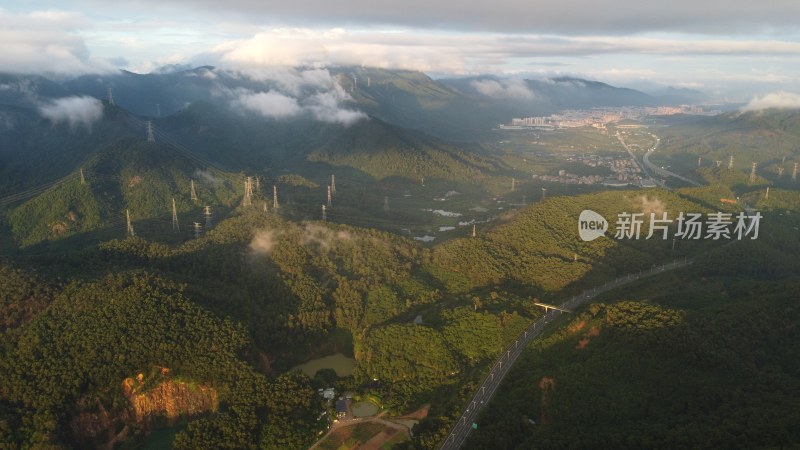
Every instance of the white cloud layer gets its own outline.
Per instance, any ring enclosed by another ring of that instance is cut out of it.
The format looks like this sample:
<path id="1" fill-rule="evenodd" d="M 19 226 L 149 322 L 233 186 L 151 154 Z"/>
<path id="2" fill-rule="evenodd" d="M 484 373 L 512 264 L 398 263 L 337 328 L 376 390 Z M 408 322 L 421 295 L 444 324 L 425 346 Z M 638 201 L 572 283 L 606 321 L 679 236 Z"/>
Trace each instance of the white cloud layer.
<path id="1" fill-rule="evenodd" d="M 768 94 L 761 97 L 754 97 L 743 109 L 743 111 L 755 111 L 774 108 L 779 109 L 800 109 L 800 95 L 793 93 L 782 91 Z"/>
<path id="2" fill-rule="evenodd" d="M 315 0 L 292 2 L 273 0 L 122 0 L 118 1 L 76 0 L 68 5 L 50 0 L 37 1 L 34 5 L 44 11 L 14 12 L 0 8 L 0 71 L 35 73 L 79 74 L 114 70 L 114 63 L 144 73 L 166 63 L 209 65 L 280 80 L 279 92 L 299 100 L 304 86 L 328 82 L 325 71 L 289 72 L 275 67 L 323 67 L 349 65 L 418 70 L 437 76 L 538 72 L 537 67 L 567 75 L 596 74 L 599 79 L 621 83 L 644 79 L 664 84 L 700 82 L 708 86 L 758 87 L 741 98 L 750 98 L 754 92 L 794 91 L 800 83 L 800 36 L 796 25 L 800 4 L 795 0 L 775 0 L 753 7 L 752 1 L 736 0 L 705 2 L 678 0 L 664 3 L 620 0 L 606 9 L 589 0 L 568 0 L 558 3 L 522 2 L 515 0 L 481 2 L 409 0 L 401 3 L 354 0 L 343 3 Z M 768 72 L 775 76 L 747 79 L 754 67 Z M 480 87 L 496 95 L 509 95 L 509 85 L 502 92 L 488 84 Z M 724 77 L 704 77 L 708 70 L 722 71 Z M 15 5 L 20 11 L 28 5 Z"/>
<path id="3" fill-rule="evenodd" d="M 348 126 L 360 120 L 367 118 L 366 114 L 359 111 L 341 107 L 339 103 L 349 100 L 349 97 L 337 83 L 332 90 L 325 92 L 320 92 L 311 96 L 308 101 L 308 108 L 316 119 L 322 121 L 332 123 L 337 123 Z"/>
<path id="4" fill-rule="evenodd" d="M 39 113 L 45 118 L 51 121 L 55 124 L 63 122 L 69 124 L 70 128 L 74 129 L 79 126 L 84 126 L 89 130 L 91 130 L 92 125 L 103 117 L 103 105 L 101 101 L 95 98 L 86 96 L 74 96 L 70 97 L 65 97 L 53 100 L 39 107 Z"/>
<path id="5" fill-rule="evenodd" d="M 259 33 L 250 38 L 225 42 L 194 58 L 196 63 L 206 63 L 228 68 L 245 69 L 269 69 L 278 66 L 307 66 L 356 65 L 386 68 L 404 68 L 424 71 L 439 70 L 462 72 L 467 64 L 461 51 L 453 40 L 444 36 L 431 39 L 426 34 L 348 30 L 342 29 L 318 30 L 303 28 L 277 28 Z"/>
<path id="6" fill-rule="evenodd" d="M 270 118 L 277 119 L 293 117 L 298 115 L 303 111 L 296 99 L 271 90 L 267 92 L 260 92 L 244 91 L 240 92 L 235 102 L 240 105 L 249 110 L 254 111 L 265 117 Z"/>
<path id="7" fill-rule="evenodd" d="M 232 68 L 269 68 L 277 65 L 298 66 L 356 65 L 387 68 L 403 68 L 428 72 L 461 73 L 491 72 L 507 64 L 537 58 L 581 58 L 606 55 L 624 55 L 630 57 L 646 57 L 667 56 L 701 58 L 712 56 L 727 57 L 800 57 L 800 42 L 777 39 L 710 39 L 706 37 L 686 36 L 663 38 L 636 36 L 568 36 L 533 34 L 512 35 L 495 33 L 443 32 L 420 30 L 383 31 L 355 29 L 274 28 L 260 32 L 249 38 L 232 40 L 219 44 L 194 58 L 194 62 Z"/>
<path id="8" fill-rule="evenodd" d="M 2 46 L 0 53 L 0 70 L 5 72 L 26 73 L 42 73 L 77 74 L 106 72 L 113 69 L 111 63 L 93 60 L 84 41 L 75 30 L 90 26 L 90 22 L 81 14 L 61 11 L 40 11 L 18 14 L 10 12 L 0 8 L 0 42 Z"/>
<path id="9" fill-rule="evenodd" d="M 503 80 L 499 81 L 488 79 L 486 80 L 475 80 L 470 83 L 472 87 L 485 96 L 498 99 L 525 100 L 531 100 L 536 97 L 533 91 L 529 89 L 524 80 L 514 79 Z"/>
<path id="10" fill-rule="evenodd" d="M 273 66 L 266 68 L 224 72 L 229 76 L 259 81 L 274 88 L 262 93 L 243 88 L 231 90 L 219 84 L 215 90 L 215 95 L 230 97 L 232 106 L 241 110 L 252 111 L 270 119 L 286 119 L 309 113 L 315 120 L 331 123 L 336 123 L 348 126 L 360 120 L 369 118 L 363 112 L 343 106 L 352 100 L 327 69 L 313 69 L 299 70 L 287 67 Z"/>

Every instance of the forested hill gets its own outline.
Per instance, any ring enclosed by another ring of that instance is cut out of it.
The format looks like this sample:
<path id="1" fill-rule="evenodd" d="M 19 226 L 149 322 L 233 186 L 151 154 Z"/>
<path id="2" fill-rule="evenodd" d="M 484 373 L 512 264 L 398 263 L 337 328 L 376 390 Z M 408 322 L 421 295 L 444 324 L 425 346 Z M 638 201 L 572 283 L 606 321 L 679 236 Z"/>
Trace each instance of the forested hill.
<path id="1" fill-rule="evenodd" d="M 787 187 L 791 181 L 792 166 L 800 157 L 797 143 L 800 138 L 800 111 L 772 109 L 759 111 L 728 113 L 712 117 L 684 118 L 679 122 L 658 132 L 662 142 L 656 155 L 664 151 L 673 167 L 687 172 L 697 170 L 704 179 L 720 181 L 731 186 L 746 183 L 753 162 L 757 163 L 757 173 L 760 182 L 766 181 Z M 732 170 L 726 170 L 731 157 L 733 161 Z M 716 167 L 716 161 L 720 161 L 720 166 Z M 698 156 L 701 166 L 698 170 Z"/>
<path id="2" fill-rule="evenodd" d="M 117 106 L 86 99 L 97 111 L 98 119 L 90 124 L 53 123 L 27 108 L 8 108 L 14 126 L 1 131 L 5 137 L 0 156 L 7 163 L 0 168 L 5 186 L 0 201 L 10 233 L 4 237 L 4 245 L 29 245 L 81 235 L 90 243 L 124 233 L 127 210 L 133 222 L 147 221 L 147 228 L 163 236 L 171 227 L 172 200 L 180 223 L 204 222 L 203 207 L 212 206 L 215 217 L 220 217 L 240 202 L 247 176 L 258 177 L 263 183 L 262 194 L 273 185 L 284 186 L 289 175 L 292 180 L 305 179 L 299 173 L 318 179 L 335 171 L 367 186 L 391 177 L 416 185 L 422 180 L 448 180 L 472 185 L 502 175 L 507 168 L 495 157 L 484 153 L 477 147 L 466 148 L 449 144 L 419 132 L 403 129 L 373 118 L 365 118 L 350 126 L 295 120 L 277 122 L 240 114 L 227 107 L 198 102 L 169 118 L 147 120 L 134 116 Z M 147 123 L 152 125 L 154 142 L 147 141 Z M 184 224 L 184 237 L 193 234 Z"/>
<path id="3" fill-rule="evenodd" d="M 437 449 L 500 353 L 542 315 L 541 302 L 554 303 L 609 281 L 671 260 L 690 259 L 691 267 L 627 284 L 625 293 L 607 292 L 595 304 L 564 315 L 526 354 L 473 435 L 472 448 L 558 447 L 693 447 L 705 437 L 715 447 L 788 447 L 797 442 L 798 309 L 793 302 L 798 285 L 800 196 L 788 173 L 800 129 L 796 113 L 773 111 L 688 120 L 656 131 L 663 143 L 651 156 L 696 169 L 709 185 L 682 189 L 608 189 L 601 182 L 558 186 L 548 172 L 612 174 L 605 162 L 634 170 L 611 131 L 592 128 L 548 132 L 522 131 L 503 143 L 490 128 L 513 117 L 548 113 L 566 107 L 662 103 L 644 93 L 580 79 L 518 80 L 489 77 L 437 80 L 418 72 L 355 67 L 282 69 L 271 72 L 238 72 L 203 67 L 166 69 L 142 76 L 127 72 L 55 82 L 39 77 L 0 75 L 0 449 L 70 448 L 306 449 L 329 428 L 336 411 L 318 392 L 331 386 L 378 403 L 392 417 L 427 411 L 400 448 Z M 678 213 L 753 212 L 761 214 L 759 239 L 676 238 Z M 580 240 L 578 217 L 588 208 L 608 220 L 606 235 L 590 242 Z M 290 372 L 298 364 L 339 353 L 351 365 L 345 371 Z M 616 239 L 621 213 L 644 215 L 638 238 Z M 664 213 L 674 222 L 650 239 L 650 218 Z M 753 183 L 745 180 L 752 148 L 761 169 Z M 488 130 L 496 148 L 463 142 Z M 597 167 L 577 161 L 580 146 L 595 152 Z M 737 165 L 731 170 L 711 165 L 736 150 Z M 642 149 L 652 136 L 635 132 Z M 777 145 L 758 148 L 759 138 Z"/>
<path id="4" fill-rule="evenodd" d="M 59 179 L 74 173 L 95 155 L 118 139 L 138 137 L 143 140 L 146 135 L 136 133 L 126 124 L 126 112 L 112 107 L 98 107 L 103 117 L 87 126 L 81 123 L 53 122 L 41 116 L 34 106 L 14 106 L 0 103 L 0 199 Z"/>
<path id="5" fill-rule="evenodd" d="M 173 198 L 176 211 L 182 219 L 192 214 L 201 218 L 203 205 L 211 204 L 229 208 L 234 206 L 236 190 L 240 189 L 238 177 L 203 166 L 170 146 L 159 142 L 151 143 L 122 128 L 116 134 L 105 134 L 106 142 L 95 141 L 96 147 L 72 168 L 68 174 L 51 187 L 34 191 L 34 196 L 26 201 L 7 204 L 6 220 L 11 230 L 11 237 L 18 246 L 29 246 L 44 241 L 55 241 L 78 235 L 90 238 L 88 242 L 96 242 L 110 235 L 119 235 L 125 228 L 127 210 L 132 221 L 155 221 L 150 226 L 159 230 L 171 228 L 170 218 Z M 192 185 L 196 195 L 192 199 Z"/>
<path id="6" fill-rule="evenodd" d="M 346 166 L 360 170 L 379 180 L 391 177 L 401 177 L 416 180 L 421 178 L 430 180 L 439 179 L 464 182 L 480 183 L 488 177 L 499 175 L 503 169 L 507 169 L 501 161 L 487 152 L 479 153 L 465 149 L 465 147 L 447 143 L 422 133 L 393 126 L 376 119 L 360 122 L 336 134 L 313 150 L 307 158 L 311 161 L 323 161 L 335 166 Z"/>
<path id="7" fill-rule="evenodd" d="M 403 128 L 374 117 L 365 118 L 347 126 L 302 120 L 289 120 L 275 121 L 238 113 L 228 108 L 208 103 L 196 103 L 173 116 L 154 123 L 208 159 L 219 162 L 230 168 L 244 170 L 276 168 L 308 171 L 308 162 L 322 163 L 335 167 L 343 167 L 360 172 L 376 180 L 392 177 L 397 177 L 417 181 L 421 178 L 476 182 L 487 176 L 497 175 L 501 169 L 505 169 L 497 159 L 478 147 L 451 144 L 421 132 Z"/>
<path id="8" fill-rule="evenodd" d="M 577 245 L 577 213 L 587 206 L 611 218 L 623 207 L 628 211 L 670 210 L 705 211 L 686 194 L 652 190 L 611 192 L 575 197 L 554 197 L 511 214 L 481 237 L 456 240 L 428 249 L 411 240 L 388 233 L 325 222 L 295 222 L 282 217 L 281 208 L 264 211 L 259 204 L 238 207 L 196 239 L 159 239 L 156 234 L 111 240 L 79 252 L 23 252 L 14 268 L 5 263 L 1 271 L 3 287 L 0 308 L 4 338 L 0 346 L 0 366 L 9 381 L 0 387 L 0 437 L 3 442 L 24 447 L 43 444 L 90 447 L 116 439 L 138 442 L 153 429 L 174 423 L 155 408 L 135 416 L 130 411 L 139 395 L 149 399 L 168 388 L 181 395 L 188 424 L 175 438 L 174 449 L 242 447 L 304 448 L 323 424 L 314 420 L 323 406 L 312 390 L 334 382 L 342 389 L 364 390 L 381 396 L 384 406 L 400 414 L 432 402 L 431 417 L 420 424 L 414 445 L 432 449 L 450 425 L 472 386 L 495 355 L 540 314 L 533 303 L 598 283 L 662 260 L 705 252 L 695 265 L 704 277 L 744 276 L 786 281 L 793 269 L 781 271 L 757 258 L 752 265 L 730 265 L 747 248 L 782 262 L 799 244 L 790 238 L 791 222 L 778 215 L 797 205 L 778 195 L 773 209 L 765 204 L 764 243 L 704 246 L 680 244 L 674 252 L 664 240 L 618 242 L 608 238 Z M 354 357 L 356 366 L 353 377 L 312 379 L 278 375 L 302 360 L 339 351 Z M 86 425 L 102 416 L 105 424 L 96 429 Z M 519 269 L 506 258 L 519 259 Z"/>
<path id="9" fill-rule="evenodd" d="M 680 211 L 706 211 L 708 207 L 689 197 L 662 190 L 639 190 L 641 191 L 607 192 L 579 196 L 553 198 L 508 214 L 486 232 L 475 238 L 460 238 L 438 245 L 433 251 L 433 258 L 438 269 L 437 276 L 450 290 L 463 291 L 499 284 L 514 283 L 535 287 L 541 295 L 558 292 L 573 284 L 578 288 L 583 285 L 590 286 L 608 278 L 699 250 L 699 242 L 684 241 L 673 251 L 672 242 L 657 238 L 632 242 L 628 240 L 602 239 L 586 242 L 577 239 L 577 219 L 583 210 L 588 209 L 598 212 L 609 220 L 609 237 L 615 234 L 614 218 L 621 212 L 661 213 L 668 210 L 674 216 Z M 649 233 L 645 225 L 642 229 L 642 238 Z"/>
<path id="10" fill-rule="evenodd" d="M 528 349 L 509 374 L 491 404 L 476 421 L 478 429 L 471 434 L 465 449 L 553 448 L 792 448 L 800 439 L 796 425 L 800 419 L 795 400 L 800 393 L 798 358 L 800 354 L 800 313 L 794 293 L 799 286 L 796 276 L 769 280 L 760 277 L 765 271 L 751 268 L 728 273 L 732 267 L 721 254 L 712 264 L 726 265 L 726 276 L 718 276 L 714 268 L 690 269 L 604 297 L 605 303 L 591 304 L 584 313 L 563 322 L 561 329 Z"/>

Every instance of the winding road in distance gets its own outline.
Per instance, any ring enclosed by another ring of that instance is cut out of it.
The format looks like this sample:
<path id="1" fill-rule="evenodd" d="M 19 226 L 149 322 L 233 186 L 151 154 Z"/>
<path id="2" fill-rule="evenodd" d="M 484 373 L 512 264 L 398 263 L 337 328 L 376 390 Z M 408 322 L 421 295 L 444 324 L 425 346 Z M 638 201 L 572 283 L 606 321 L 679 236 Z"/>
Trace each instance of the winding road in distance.
<path id="1" fill-rule="evenodd" d="M 472 430 L 472 425 L 478 414 L 491 399 L 502 380 L 516 360 L 522 353 L 527 343 L 542 333 L 546 325 L 563 312 L 551 310 L 532 324 L 500 355 L 491 368 L 490 373 L 480 385 L 456 423 L 450 430 L 440 449 L 447 450 L 460 448 Z M 607 291 L 633 282 L 646 277 L 683 267 L 691 264 L 693 260 L 679 260 L 656 267 L 638 274 L 631 274 L 617 279 L 573 297 L 557 306 L 563 309 L 571 309 Z"/>
<path id="2" fill-rule="evenodd" d="M 665 178 L 670 177 L 676 178 L 696 187 L 702 186 L 702 184 L 658 166 L 650 162 L 649 158 L 652 153 L 654 153 L 660 144 L 660 138 L 654 134 L 650 133 L 650 135 L 655 141 L 654 145 L 644 154 L 643 159 L 645 173 L 652 178 L 653 178 L 651 174 L 647 173 L 648 169 L 654 174 L 660 175 Z M 631 149 L 625 142 L 621 134 L 618 132 L 616 136 L 620 142 L 634 160 L 636 159 Z"/>

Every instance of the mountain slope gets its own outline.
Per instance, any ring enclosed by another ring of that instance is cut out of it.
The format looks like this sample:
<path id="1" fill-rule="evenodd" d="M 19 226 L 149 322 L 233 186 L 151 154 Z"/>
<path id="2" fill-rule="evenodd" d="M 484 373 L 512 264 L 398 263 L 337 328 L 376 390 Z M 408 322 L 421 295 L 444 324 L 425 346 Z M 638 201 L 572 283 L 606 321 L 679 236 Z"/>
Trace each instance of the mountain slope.
<path id="1" fill-rule="evenodd" d="M 392 176 L 416 180 L 422 177 L 473 182 L 497 171 L 500 167 L 497 161 L 476 151 L 474 146 L 468 147 L 453 145 L 421 132 L 405 129 L 376 118 L 362 119 L 349 126 L 314 122 L 302 119 L 271 120 L 238 113 L 228 108 L 207 103 L 196 103 L 174 116 L 155 122 L 208 159 L 220 162 L 228 167 L 242 170 L 286 168 L 301 170 L 311 162 L 322 162 L 335 166 L 343 166 L 363 172 L 378 180 Z"/>
<path id="2" fill-rule="evenodd" d="M 716 168 L 714 161 L 721 161 L 721 169 L 725 170 L 730 156 L 734 157 L 734 171 L 737 177 L 749 175 L 752 161 L 757 163 L 758 175 L 774 182 L 789 182 L 793 163 L 800 160 L 800 110 L 766 110 L 762 111 L 729 113 L 711 117 L 697 117 L 658 131 L 662 144 L 656 156 L 667 155 L 671 159 L 669 163 L 675 167 L 687 171 L 697 169 L 697 156 L 702 157 L 703 168 Z M 777 174 L 782 167 L 784 175 Z"/>
<path id="3" fill-rule="evenodd" d="M 402 127 L 420 130 L 448 140 L 467 141 L 481 137 L 498 123 L 505 123 L 513 117 L 550 114 L 569 108 L 587 108 L 605 106 L 641 106 L 670 105 L 689 96 L 686 92 L 671 90 L 663 95 L 651 96 L 636 90 L 616 87 L 601 82 L 565 77 L 542 80 L 517 80 L 486 76 L 434 80 L 422 72 L 346 66 L 325 68 L 283 68 L 258 72 L 233 72 L 205 66 L 192 69 L 177 68 L 145 74 L 122 71 L 116 74 L 82 76 L 55 86 L 74 95 L 88 95 L 98 98 L 107 98 L 110 87 L 117 103 L 137 114 L 152 117 L 173 115 L 193 102 L 206 102 L 227 106 L 240 103 L 241 98 L 256 93 L 279 93 L 301 107 L 309 106 L 334 90 L 338 101 L 348 104 L 369 115 Z"/>
<path id="4" fill-rule="evenodd" d="M 395 176 L 413 179 L 425 178 L 432 179 L 436 178 L 452 180 L 477 182 L 496 171 L 501 167 L 498 161 L 490 157 L 466 151 L 462 148 L 441 141 L 421 133 L 392 126 L 376 119 L 358 123 L 337 133 L 324 143 L 313 150 L 308 156 L 309 161 L 323 161 L 335 166 L 343 165 L 358 169 L 378 179 Z"/>
<path id="5" fill-rule="evenodd" d="M 121 137 L 98 149 L 83 166 L 84 184 L 76 173 L 68 180 L 17 206 L 8 213 L 8 220 L 15 241 L 24 247 L 46 240 L 59 240 L 76 234 L 94 231 L 110 227 L 120 236 L 125 228 L 125 210 L 130 211 L 132 221 L 155 219 L 164 223 L 170 219 L 171 203 L 175 198 L 177 212 L 182 216 L 189 214 L 201 217 L 199 210 L 205 203 L 233 206 L 234 196 L 230 175 L 209 172 L 168 146 L 144 142 L 141 138 Z M 191 200 L 191 186 L 194 182 L 197 200 Z"/>

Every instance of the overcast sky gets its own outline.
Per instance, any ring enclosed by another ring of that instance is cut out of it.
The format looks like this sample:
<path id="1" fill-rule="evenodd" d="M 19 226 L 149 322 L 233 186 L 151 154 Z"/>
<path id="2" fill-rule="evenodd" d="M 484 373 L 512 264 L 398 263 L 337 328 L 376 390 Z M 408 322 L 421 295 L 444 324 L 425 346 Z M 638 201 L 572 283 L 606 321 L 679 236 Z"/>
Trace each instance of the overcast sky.
<path id="1" fill-rule="evenodd" d="M 233 69 L 282 65 L 317 65 L 348 64 L 422 70 L 434 76 L 492 73 L 543 77 L 557 75 L 580 76 L 629 87 L 666 86 L 691 87 L 722 97 L 741 100 L 778 91 L 800 93 L 800 3 L 796 0 L 773 0 L 755 3 L 751 0 L 616 0 L 609 2 L 583 0 L 535 1 L 531 0 L 457 1 L 404 0 L 389 3 L 377 1 L 281 0 L 146 0 L 126 1 L 74 0 L 69 3 L 44 0 L 9 1 L 0 10 L 0 71 L 72 74 L 110 71 L 120 68 L 144 73 L 166 64 L 212 65 Z"/>

